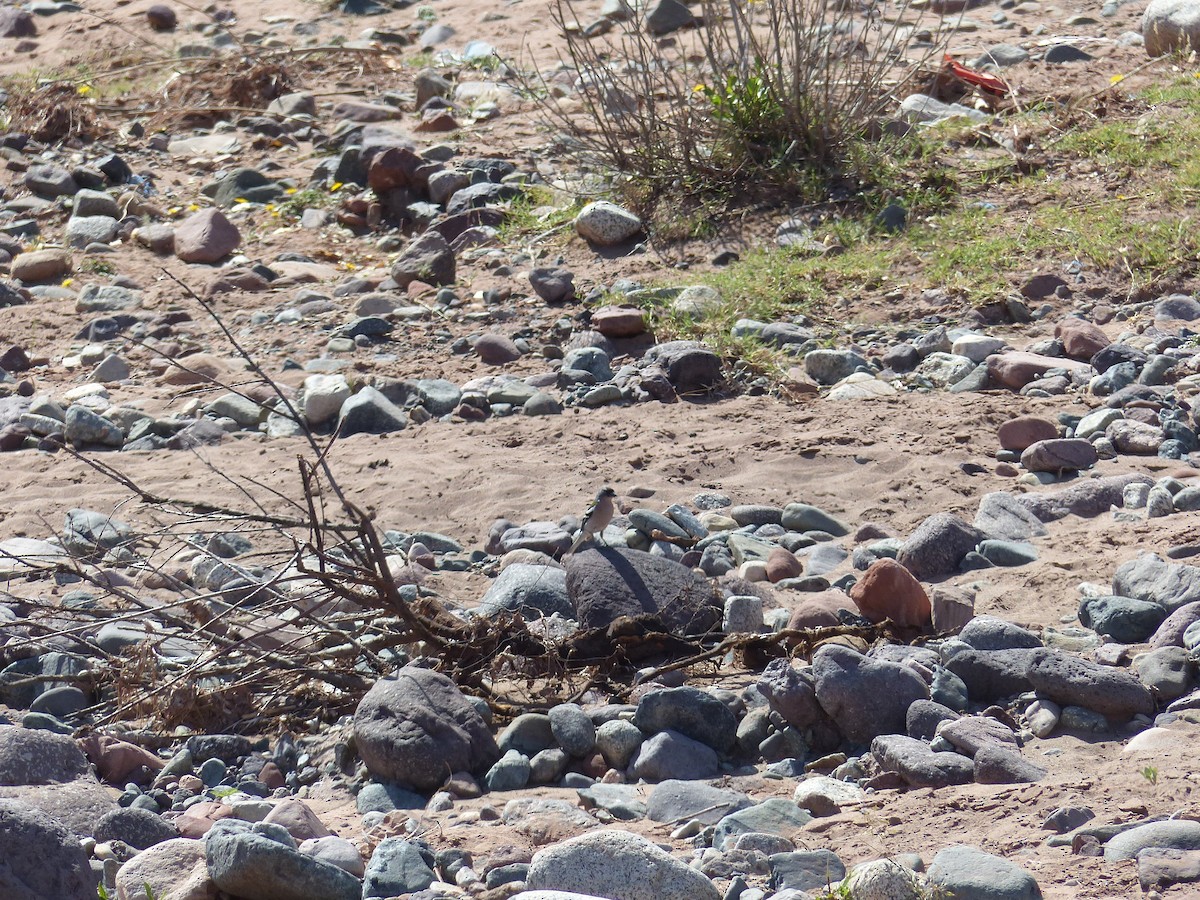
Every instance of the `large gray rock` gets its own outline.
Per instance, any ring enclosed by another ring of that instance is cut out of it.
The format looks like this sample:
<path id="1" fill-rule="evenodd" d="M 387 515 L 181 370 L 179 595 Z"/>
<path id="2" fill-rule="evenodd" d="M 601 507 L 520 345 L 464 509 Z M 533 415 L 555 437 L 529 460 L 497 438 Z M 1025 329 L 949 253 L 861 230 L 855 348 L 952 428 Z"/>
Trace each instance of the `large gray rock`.
<path id="1" fill-rule="evenodd" d="M 757 689 L 767 700 L 771 710 L 782 716 L 790 726 L 803 729 L 827 719 L 826 715 L 817 699 L 814 685 L 810 677 L 806 677 L 793 667 L 790 660 L 781 658 L 769 662 L 757 682 Z"/>
<path id="2" fill-rule="evenodd" d="M 982 533 L 950 513 L 936 513 L 923 521 L 901 547 L 896 560 L 908 569 L 918 580 L 929 580 L 957 573 L 962 559 L 975 548 L 983 538 Z"/>
<path id="3" fill-rule="evenodd" d="M 486 617 L 492 617 L 503 611 L 519 611 L 528 619 L 556 614 L 571 619 L 575 618 L 575 609 L 567 594 L 566 570 L 560 567 L 515 563 L 506 567 L 491 585 L 475 610 L 475 614 Z"/>
<path id="4" fill-rule="evenodd" d="M 577 233 L 586 240 L 599 246 L 611 246 L 623 243 L 638 234 L 642 229 L 643 225 L 640 219 L 633 213 L 608 201 L 596 201 L 586 205 L 581 209 L 574 222 Z"/>
<path id="5" fill-rule="evenodd" d="M 438 231 L 430 230 L 414 239 L 391 266 L 391 277 L 402 288 L 406 288 L 414 281 L 418 280 L 436 287 L 454 284 L 456 274 L 456 263 L 454 253 L 444 237 Z"/>
<path id="6" fill-rule="evenodd" d="M 964 626 L 958 636 L 958 640 L 978 650 L 1036 649 L 1042 646 L 1042 641 L 1033 632 L 994 616 L 981 615 L 976 617 Z"/>
<path id="7" fill-rule="evenodd" d="M 577 892 L 619 900 L 719 900 L 720 893 L 708 878 L 672 856 L 644 837 L 624 831 L 599 830 L 586 833 L 540 851 L 533 856 L 526 881 L 527 889 Z"/>
<path id="8" fill-rule="evenodd" d="M 713 847 L 722 851 L 730 849 L 738 836 L 747 833 L 771 834 L 789 837 L 810 822 L 813 818 L 810 813 L 792 801 L 781 798 L 770 798 L 760 803 L 724 816 L 717 824 L 713 836 Z"/>
<path id="9" fill-rule="evenodd" d="M 640 745 L 632 762 L 630 770 L 635 777 L 653 783 L 672 779 L 691 780 L 714 778 L 719 772 L 719 757 L 711 747 L 677 732 L 668 730 L 660 732 L 647 739 Z"/>
<path id="10" fill-rule="evenodd" d="M 576 608 L 578 621 L 586 627 L 603 628 L 620 616 L 654 615 L 672 632 L 688 634 L 703 633 L 721 622 L 722 606 L 707 580 L 701 575 L 681 564 L 637 550 L 610 548 L 591 548 L 571 555 L 566 563 L 566 585 L 569 598 Z"/>
<path id="11" fill-rule="evenodd" d="M 0 895 L 9 900 L 96 900 L 97 882 L 78 839 L 59 823 L 43 812 L 14 801 L 0 800 Z"/>
<path id="12" fill-rule="evenodd" d="M 354 716 L 354 735 L 359 754 L 373 776 L 381 780 L 404 784 L 423 791 L 435 790 L 453 773 L 459 771 L 482 773 L 498 759 L 499 751 L 489 729 L 476 708 L 449 678 L 433 671 L 409 666 L 398 671 L 395 676 L 378 681 L 361 700 Z"/>
<path id="13" fill-rule="evenodd" d="M 1101 635 L 1106 635 L 1116 642 L 1126 644 L 1139 643 L 1150 637 L 1166 618 L 1167 610 L 1156 602 L 1128 597 L 1112 596 L 1095 597 L 1086 597 L 1081 601 L 1078 614 L 1081 623 Z"/>
<path id="14" fill-rule="evenodd" d="M 838 856 L 830 850 L 818 849 L 771 854 L 769 858 L 772 886 L 778 891 L 794 890 L 801 891 L 818 891 L 841 882 L 845 878 L 846 868 Z"/>
<path id="15" fill-rule="evenodd" d="M 668 380 L 678 395 L 683 396 L 706 394 L 721 383 L 724 378 L 720 357 L 701 343 L 693 341 L 671 341 L 656 345 L 648 350 L 643 358 L 643 364 L 664 369 Z"/>
<path id="16" fill-rule="evenodd" d="M 389 837 L 380 842 L 367 864 L 362 891 L 362 900 L 371 900 L 409 894 L 425 890 L 437 879 L 416 844 L 398 837 Z"/>
<path id="17" fill-rule="evenodd" d="M 804 358 L 805 371 L 813 380 L 822 385 L 831 385 L 845 378 L 861 368 L 870 369 L 868 361 L 859 354 L 849 350 L 819 349 L 807 353 Z"/>
<path id="18" fill-rule="evenodd" d="M 902 734 L 883 734 L 871 741 L 871 751 L 883 770 L 898 773 L 906 783 L 914 787 L 941 787 L 972 782 L 974 775 L 973 762 L 968 758 L 955 752 L 938 752 L 931 749 L 928 743 Z"/>
<path id="19" fill-rule="evenodd" d="M 337 434 L 343 438 L 355 434 L 384 434 L 398 432 L 406 427 L 408 420 L 405 412 L 387 399 L 381 392 L 371 386 L 366 386 L 342 403 L 338 415 Z"/>
<path id="20" fill-rule="evenodd" d="M 225 819 L 214 824 L 205 838 L 205 853 L 211 879 L 220 890 L 247 900 L 361 900 L 362 888 L 358 879 L 336 866 L 299 852 L 287 832 L 280 826 L 260 824 L 254 825 L 238 820 Z"/>
<path id="21" fill-rule="evenodd" d="M 1030 471 L 1055 473 L 1089 468 L 1097 462 L 1097 452 L 1091 442 L 1081 439 L 1065 439 L 1058 438 L 1036 442 L 1021 453 L 1021 464 Z"/>
<path id="22" fill-rule="evenodd" d="M 927 875 L 931 885 L 957 900 L 1041 900 L 1042 895 L 1036 880 L 1031 874 L 1003 858 L 966 846 L 956 846 L 942 850 L 935 856 Z"/>
<path id="23" fill-rule="evenodd" d="M 731 709 L 712 695 L 693 687 L 684 686 L 676 688 L 663 688 L 649 692 L 640 699 L 633 723 L 648 735 L 672 729 L 707 745 L 722 754 L 728 754 L 736 743 L 737 719 Z"/>
<path id="24" fill-rule="evenodd" d="M 241 242 L 241 236 L 236 226 L 218 209 L 212 208 L 198 211 L 179 224 L 175 230 L 175 255 L 182 261 L 192 263 L 215 263 L 231 253 Z"/>
<path id="25" fill-rule="evenodd" d="M 911 703 L 920 699 L 929 699 L 929 688 L 919 674 L 912 668 L 888 661 L 872 659 L 844 646 L 824 645 L 813 655 L 812 669 L 815 679 L 817 700 L 850 743 L 865 744 L 878 734 L 904 733 L 906 712 Z"/>
<path id="26" fill-rule="evenodd" d="M 672 779 L 663 781 L 654 788 L 649 797 L 647 815 L 654 822 L 679 822 L 696 819 L 707 825 L 716 823 L 729 814 L 749 807 L 753 804 L 749 797 L 739 792 L 720 788 L 701 782 Z"/>
<path id="27" fill-rule="evenodd" d="M 1156 57 L 1175 52 L 1184 53 L 1200 50 L 1200 6 L 1193 0 L 1151 0 L 1143 14 L 1141 26 L 1145 49 L 1149 56 Z"/>
<path id="28" fill-rule="evenodd" d="M 88 761 L 72 738 L 43 730 L 28 729 L 17 726 L 0 726 L 0 786 L 42 785 L 72 782 L 88 773 Z"/>
<path id="29" fill-rule="evenodd" d="M 577 703 L 563 703 L 552 707 L 548 712 L 552 735 L 564 751 L 573 757 L 582 757 L 592 752 L 596 745 L 596 728 L 591 718 Z"/>
<path id="30" fill-rule="evenodd" d="M 1112 837 L 1105 846 L 1104 855 L 1107 860 L 1124 860 L 1136 858 L 1140 850 L 1151 847 L 1184 850 L 1200 850 L 1200 823 L 1193 820 L 1178 819 L 1150 823 L 1132 828 Z"/>
<path id="31" fill-rule="evenodd" d="M 1026 541 L 1033 537 L 1046 535 L 1048 532 L 1044 525 L 1012 494 L 1005 492 L 994 492 L 987 494 L 982 498 L 973 524 L 976 529 L 990 538 L 1015 541 Z"/>
<path id="32" fill-rule="evenodd" d="M 1092 663 L 1056 650 L 1044 649 L 1033 651 L 1028 672 L 1030 685 L 1061 706 L 1081 706 L 1116 720 L 1124 721 L 1136 714 L 1151 714 L 1154 710 L 1154 700 L 1149 690 L 1133 675 L 1128 672 Z"/>
<path id="33" fill-rule="evenodd" d="M 1022 494 L 1017 500 L 1043 522 L 1054 521 L 1070 514 L 1088 518 L 1108 512 L 1113 505 L 1123 506 L 1123 491 L 1127 485 L 1136 483 L 1153 484 L 1153 480 L 1144 474 L 1132 474 L 1081 480 L 1066 488 L 1051 492 Z"/>
<path id="34" fill-rule="evenodd" d="M 1041 780 L 1048 771 L 1022 756 L 1016 749 L 1011 749 L 998 745 L 988 745 L 980 748 L 973 759 L 975 782 L 982 784 L 1000 784 L 1033 783 Z"/>
<path id="35" fill-rule="evenodd" d="M 119 840 L 140 850 L 179 837 L 179 832 L 174 826 L 155 813 L 134 807 L 124 808 L 119 807 L 106 814 L 97 822 L 92 835 L 98 842 Z"/>
<path id="36" fill-rule="evenodd" d="M 1159 604 L 1170 613 L 1189 603 L 1200 601 L 1200 567 L 1168 562 L 1153 554 L 1144 554 L 1119 566 L 1113 576 L 1113 592 L 1117 595 Z"/>
<path id="37" fill-rule="evenodd" d="M 975 702 L 991 702 L 1007 698 L 1031 689 L 1028 671 L 1036 649 L 977 650 L 959 644 L 946 659 L 945 667 L 960 678 L 966 685 L 970 699 Z"/>

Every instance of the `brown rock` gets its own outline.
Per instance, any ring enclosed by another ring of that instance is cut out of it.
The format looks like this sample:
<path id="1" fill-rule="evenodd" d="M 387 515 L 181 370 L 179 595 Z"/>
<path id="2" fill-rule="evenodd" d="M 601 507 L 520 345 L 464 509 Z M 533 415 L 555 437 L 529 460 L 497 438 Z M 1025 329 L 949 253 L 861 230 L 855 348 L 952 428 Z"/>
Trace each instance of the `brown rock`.
<path id="1" fill-rule="evenodd" d="M 645 315 L 643 311 L 634 307 L 622 306 L 605 306 L 595 311 L 592 316 L 592 325 L 594 329 L 609 338 L 620 338 L 638 336 L 646 331 Z"/>
<path id="2" fill-rule="evenodd" d="M 998 436 L 1001 447 L 1006 450 L 1021 452 L 1038 441 L 1056 439 L 1059 435 L 1057 426 L 1050 421 L 1034 416 L 1020 416 L 1009 420 L 1001 425 L 998 431 Z"/>
<path id="3" fill-rule="evenodd" d="M 442 109 L 430 109 L 423 112 L 421 121 L 412 128 L 415 133 L 438 133 L 456 130 L 461 126 L 448 110 Z"/>
<path id="4" fill-rule="evenodd" d="M 230 365 L 218 357 L 203 353 L 196 353 L 180 359 L 177 364 L 170 365 L 161 377 L 161 381 L 165 384 L 176 386 L 183 386 L 209 383 L 222 380 L 230 373 Z"/>
<path id="5" fill-rule="evenodd" d="M 286 798 L 277 803 L 262 821 L 283 826 L 298 842 L 328 836 L 333 834 L 321 821 L 315 812 L 303 802 L 294 798 Z"/>
<path id="6" fill-rule="evenodd" d="M 794 608 L 788 622 L 788 628 L 797 630 L 840 625 L 841 621 L 837 615 L 838 610 L 844 609 L 857 614 L 858 608 L 852 599 L 840 590 L 828 590 L 822 592 L 805 595 L 803 600 Z"/>
<path id="7" fill-rule="evenodd" d="M 1062 341 L 1066 354 L 1074 359 L 1087 360 L 1112 342 L 1099 327 L 1078 317 L 1067 317 L 1056 325 L 1055 336 Z"/>
<path id="8" fill-rule="evenodd" d="M 992 383 L 1013 389 L 1018 389 L 1044 375 L 1049 370 L 1059 368 L 1070 370 L 1087 367 L 1086 363 L 1069 359 L 1049 357 L 1024 351 L 1010 351 L 988 357 L 987 362 L 988 375 Z"/>
<path id="9" fill-rule="evenodd" d="M 389 147 L 373 155 L 368 168 L 368 187 L 381 194 L 387 191 L 410 186 L 413 182 L 413 175 L 417 169 L 427 162 L 407 147 Z"/>
<path id="10" fill-rule="evenodd" d="M 24 10 L 7 7 L 0 9 L 0 37 L 9 38 L 28 38 L 37 36 L 37 27 L 31 14 Z"/>
<path id="11" fill-rule="evenodd" d="M 26 283 L 39 283 L 59 280 L 72 270 L 72 257 L 68 250 L 48 249 L 21 253 L 12 260 L 10 271 L 11 277 Z"/>
<path id="12" fill-rule="evenodd" d="M 332 113 L 334 119 L 350 121 L 360 123 L 372 123 L 401 118 L 401 110 L 396 107 L 383 104 L 378 104 L 361 101 L 349 100 L 338 102 L 333 106 Z"/>
<path id="13" fill-rule="evenodd" d="M 1031 277 L 1020 288 L 1021 295 L 1027 299 L 1041 299 L 1056 293 L 1062 288 L 1068 287 L 1065 281 L 1060 276 L 1049 274 L 1039 274 Z"/>
<path id="14" fill-rule="evenodd" d="M 1089 468 L 1096 463 L 1098 457 L 1095 449 L 1089 441 L 1081 439 L 1056 439 L 1037 442 L 1026 449 L 1021 455 L 1021 463 L 1028 471 L 1057 472 L 1065 470 L 1077 470 Z"/>
<path id="15" fill-rule="evenodd" d="M 178 830 L 181 837 L 195 839 L 199 839 L 205 836 L 214 824 L 221 819 L 230 818 L 234 815 L 232 807 L 216 801 L 202 801 L 191 806 L 172 823 Z"/>
<path id="16" fill-rule="evenodd" d="M 770 583 L 777 583 L 784 579 L 798 577 L 803 573 L 803 566 L 801 562 L 794 554 L 782 547 L 776 547 L 769 554 L 766 562 L 767 578 Z"/>
<path id="17" fill-rule="evenodd" d="M 219 209 L 209 208 L 194 213 L 177 227 L 175 233 L 175 256 L 184 262 L 197 263 L 214 263 L 224 258 L 240 244 L 241 238 L 239 231 Z"/>
<path id="18" fill-rule="evenodd" d="M 1163 431 L 1156 426 L 1129 419 L 1121 419 L 1111 423 L 1106 430 L 1106 435 L 1119 452 L 1137 455 L 1156 455 L 1164 439 Z"/>
<path id="19" fill-rule="evenodd" d="M 475 343 L 474 350 L 482 362 L 489 365 L 502 365 L 519 359 L 522 355 L 520 350 L 510 338 L 497 334 L 491 333 L 482 335 Z"/>
<path id="20" fill-rule="evenodd" d="M 864 616 L 874 622 L 890 619 L 902 626 L 925 626 L 931 624 L 932 610 L 930 599 L 920 582 L 903 566 L 893 559 L 883 558 L 871 564 L 862 577 L 851 589 L 850 596 Z"/>
<path id="21" fill-rule="evenodd" d="M 160 32 L 173 31 L 177 24 L 177 17 L 175 11 L 170 7 L 163 4 L 155 4 L 146 9 L 145 13 L 148 24 L 153 31 Z"/>
<path id="22" fill-rule="evenodd" d="M 954 586 L 940 586 L 933 589 L 931 601 L 933 627 L 938 634 L 955 634 L 974 618 L 974 595 Z"/>
<path id="23" fill-rule="evenodd" d="M 107 736 L 93 734 L 80 741 L 81 748 L 90 761 L 94 764 L 101 779 L 110 783 L 123 785 L 140 769 L 144 767 L 152 771 L 158 771 L 164 767 L 165 762 L 152 753 L 135 745 Z"/>

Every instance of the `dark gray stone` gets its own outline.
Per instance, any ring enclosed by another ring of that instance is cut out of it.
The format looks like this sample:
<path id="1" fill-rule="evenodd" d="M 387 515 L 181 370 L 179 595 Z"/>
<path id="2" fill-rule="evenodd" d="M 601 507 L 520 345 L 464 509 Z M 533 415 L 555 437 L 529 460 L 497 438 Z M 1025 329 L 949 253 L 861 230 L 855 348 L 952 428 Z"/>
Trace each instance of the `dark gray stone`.
<path id="1" fill-rule="evenodd" d="M 71 782 L 88 773 L 88 761 L 76 743 L 69 737 L 42 730 L 27 729 L 19 726 L 0 726 L 0 786 L 42 785 Z"/>
<path id="2" fill-rule="evenodd" d="M 359 704 L 354 717 L 354 735 L 359 753 L 372 775 L 382 780 L 410 785 L 418 790 L 434 790 L 456 771 L 483 772 L 499 757 L 499 751 L 489 729 L 475 707 L 449 678 L 433 671 L 409 666 L 398 671 L 395 677 L 378 681 Z"/>
<path id="3" fill-rule="evenodd" d="M 1149 847 L 1181 850 L 1200 850 L 1200 822 L 1184 819 L 1177 819 L 1150 823 L 1132 828 L 1112 837 L 1105 846 L 1104 855 L 1106 860 L 1115 861 L 1137 858 L 1139 851 Z"/>
<path id="4" fill-rule="evenodd" d="M 252 826 L 242 821 L 226 819 L 215 823 L 205 838 L 205 854 L 210 877 L 218 889 L 248 900 L 361 900 L 362 888 L 357 878 L 334 865 L 299 852 L 283 827 L 261 824 Z"/>
<path id="5" fill-rule="evenodd" d="M 934 752 L 926 742 L 900 734 L 882 734 L 871 741 L 871 750 L 883 771 L 897 772 L 908 785 L 915 787 L 941 787 L 972 782 L 974 775 L 973 763 L 969 758 L 953 752 Z"/>
<path id="6" fill-rule="evenodd" d="M 1006 492 L 995 492 L 984 495 L 980 502 L 979 509 L 974 520 L 974 527 L 989 538 L 1016 541 L 1026 541 L 1033 537 L 1047 535 L 1047 529 L 1036 517 L 1011 494 Z"/>
<path id="7" fill-rule="evenodd" d="M 371 900 L 409 894 L 425 890 L 436 880 L 435 874 L 416 844 L 399 837 L 387 837 L 378 845 L 367 864 L 362 887 L 362 900 Z"/>
<path id="8" fill-rule="evenodd" d="M 370 386 L 366 386 L 343 402 L 338 414 L 337 430 L 338 436 L 345 437 L 356 434 L 382 434 L 398 432 L 404 429 L 408 422 L 406 413 L 388 400 L 381 392 Z"/>
<path id="9" fill-rule="evenodd" d="M 391 278 L 403 289 L 417 279 L 436 287 L 454 284 L 456 273 L 455 256 L 447 241 L 439 232 L 431 230 L 413 240 L 391 267 Z"/>
<path id="10" fill-rule="evenodd" d="M 1168 612 L 1158 603 L 1128 597 L 1110 596 L 1086 597 L 1080 603 L 1078 615 L 1081 623 L 1099 634 L 1110 637 L 1113 641 L 1124 644 L 1139 643 L 1150 637 L 1166 618 Z"/>
<path id="11" fill-rule="evenodd" d="M 975 702 L 992 702 L 1010 697 L 1032 689 L 1028 671 L 1035 649 L 977 650 L 963 647 L 956 648 L 946 661 L 946 668 L 963 680 L 967 687 L 970 698 Z"/>
<path id="12" fill-rule="evenodd" d="M 976 617 L 964 626 L 958 635 L 958 640 L 978 650 L 1034 649 L 1042 646 L 1042 641 L 1037 635 L 1030 631 L 1007 621 L 993 616 L 982 615 Z"/>
<path id="13" fill-rule="evenodd" d="M 605 628 L 620 616 L 656 616 L 668 630 L 688 634 L 703 633 L 721 622 L 722 606 L 706 578 L 679 563 L 636 550 L 593 547 L 568 556 L 566 567 L 566 582 L 568 595 L 577 611 L 579 622 L 586 627 Z"/>
<path id="14" fill-rule="evenodd" d="M 1123 505 L 1123 489 L 1129 484 L 1137 483 L 1152 484 L 1153 480 L 1144 474 L 1134 474 L 1081 480 L 1064 489 L 1042 493 L 1023 494 L 1017 500 L 1043 522 L 1055 521 L 1070 514 L 1088 518 L 1108 512 L 1111 507 Z M 1115 593 L 1128 594 L 1124 590 L 1114 589 Z"/>
<path id="15" fill-rule="evenodd" d="M 1030 783 L 1040 781 L 1048 771 L 1022 756 L 1016 749 L 1011 749 L 999 744 L 985 744 L 978 749 L 974 757 L 974 777 L 976 782 L 982 784 L 997 784 Z"/>
<path id="16" fill-rule="evenodd" d="M 905 716 L 910 705 L 916 700 L 929 699 L 929 689 L 918 673 L 909 667 L 864 656 L 849 648 L 837 645 L 824 645 L 813 655 L 812 669 L 816 685 L 816 697 L 821 706 L 849 741 L 858 744 L 868 743 L 875 735 L 902 733 L 905 729 Z"/>
<path id="17" fill-rule="evenodd" d="M 571 756 L 582 757 L 592 752 L 596 742 L 596 728 L 590 717 L 577 703 L 563 703 L 552 707 L 548 714 L 553 735 L 562 749 Z"/>
<path id="18" fill-rule="evenodd" d="M 656 822 L 677 823 L 696 819 L 707 825 L 716 823 L 730 813 L 749 808 L 754 803 L 749 797 L 742 793 L 695 781 L 668 779 L 657 784 L 650 795 L 647 806 L 647 817 Z"/>
<path id="19" fill-rule="evenodd" d="M 1055 702 L 1063 706 L 1081 706 L 1115 720 L 1124 721 L 1136 714 L 1151 714 L 1154 710 L 1154 700 L 1148 689 L 1133 675 L 1128 672 L 1089 662 L 1055 650 L 1043 649 L 1032 652 L 1028 673 L 1030 684 Z"/>
<path id="20" fill-rule="evenodd" d="M 906 732 L 910 737 L 925 741 L 932 740 L 936 734 L 938 725 L 944 721 L 951 721 L 958 718 L 958 713 L 943 704 L 929 700 L 917 700 L 912 703 L 906 713 Z"/>
<path id="21" fill-rule="evenodd" d="M 644 695 L 638 705 L 633 723 L 647 734 L 673 730 L 706 744 L 722 754 L 728 754 L 736 743 L 737 720 L 730 708 L 710 694 L 695 688 L 686 687 L 655 689 Z"/>
<path id="22" fill-rule="evenodd" d="M 719 771 L 719 759 L 717 753 L 709 746 L 677 732 L 663 731 L 645 740 L 638 749 L 631 765 L 631 771 L 635 777 L 651 782 L 658 782 L 675 779 L 686 780 L 696 780 L 716 777 Z"/>
<path id="23" fill-rule="evenodd" d="M 118 840 L 138 849 L 142 850 L 159 843 L 179 837 L 179 832 L 175 827 L 153 812 L 135 808 L 117 808 L 104 815 L 97 823 L 92 835 L 98 842 Z"/>
<path id="24" fill-rule="evenodd" d="M 542 750 L 554 747 L 556 743 L 549 715 L 534 713 L 524 713 L 513 720 L 500 734 L 497 739 L 497 745 L 502 754 L 514 749 L 528 756 L 532 756 Z"/>
<path id="25" fill-rule="evenodd" d="M 698 342 L 686 341 L 674 341 L 656 345 L 647 351 L 643 359 L 643 366 L 657 366 L 665 370 L 671 385 L 681 397 L 706 394 L 723 382 L 724 378 L 720 357 Z"/>
<path id="26" fill-rule="evenodd" d="M 975 549 L 984 536 L 979 531 L 954 515 L 947 513 L 937 513 L 924 520 L 902 545 L 896 560 L 906 567 L 918 580 L 929 580 L 957 573 L 964 557 Z"/>
<path id="27" fill-rule="evenodd" d="M 0 800 L 0 896 L 14 900 L 95 900 L 97 893 L 97 880 L 77 837 L 44 812 L 12 800 Z"/>

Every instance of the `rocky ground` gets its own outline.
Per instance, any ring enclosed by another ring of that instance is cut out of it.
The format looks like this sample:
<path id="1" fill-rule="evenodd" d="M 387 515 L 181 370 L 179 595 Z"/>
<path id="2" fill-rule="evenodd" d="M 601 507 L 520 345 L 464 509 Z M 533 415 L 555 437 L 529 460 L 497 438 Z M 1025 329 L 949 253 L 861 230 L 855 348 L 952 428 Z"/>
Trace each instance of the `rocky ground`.
<path id="1" fill-rule="evenodd" d="M 775 350 L 773 369 L 751 365 L 722 344 L 672 340 L 678 320 L 712 321 L 728 303 L 711 280 L 760 245 L 809 241 L 791 209 L 769 209 L 680 241 L 591 194 L 514 73 L 541 70 L 571 104 L 574 79 L 555 71 L 564 44 L 543 2 L 320 5 L 292 0 L 229 7 L 40 1 L 0 6 L 0 73 L 6 77 L 0 185 L 0 448 L 6 469 L 0 523 L 0 887 L 11 897 L 326 898 L 421 896 L 663 898 L 1104 898 L 1194 895 L 1200 876 L 1200 816 L 1192 798 L 1200 636 L 1198 421 L 1200 303 L 1185 265 L 1167 290 L 1063 258 L 1041 271 L 1004 271 L 1012 295 L 973 307 L 913 266 L 885 284 L 854 285 L 828 303 L 763 321 L 739 310 L 732 336 Z M 938 20 L 957 59 L 992 58 L 1029 97 L 1096 97 L 1118 73 L 1142 85 L 1188 70 L 1180 57 L 1147 64 L 1139 6 L 1003 1 Z M 616 489 L 618 514 L 596 540 L 570 552 L 589 501 L 604 484 Z M 670 0 L 647 10 L 667 52 L 692 13 Z M 1075 169 L 1050 175 L 1087 204 L 1116 174 Z M 597 5 L 579 19 L 601 31 L 621 10 Z M 910 97 L 903 115 L 919 121 L 932 105 Z"/>

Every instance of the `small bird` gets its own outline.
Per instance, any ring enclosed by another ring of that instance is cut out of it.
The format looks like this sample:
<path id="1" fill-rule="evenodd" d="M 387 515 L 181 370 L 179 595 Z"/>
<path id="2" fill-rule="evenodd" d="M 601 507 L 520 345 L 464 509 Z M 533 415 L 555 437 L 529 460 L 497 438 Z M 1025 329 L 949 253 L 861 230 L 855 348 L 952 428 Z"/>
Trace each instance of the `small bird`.
<path id="1" fill-rule="evenodd" d="M 586 542 L 599 536 L 612 520 L 616 510 L 615 502 L 616 492 L 610 487 L 606 486 L 600 490 L 590 505 L 583 518 L 579 533 L 568 552 L 572 554 Z"/>

